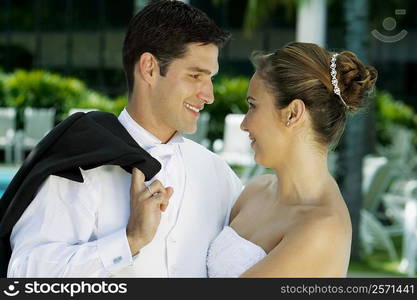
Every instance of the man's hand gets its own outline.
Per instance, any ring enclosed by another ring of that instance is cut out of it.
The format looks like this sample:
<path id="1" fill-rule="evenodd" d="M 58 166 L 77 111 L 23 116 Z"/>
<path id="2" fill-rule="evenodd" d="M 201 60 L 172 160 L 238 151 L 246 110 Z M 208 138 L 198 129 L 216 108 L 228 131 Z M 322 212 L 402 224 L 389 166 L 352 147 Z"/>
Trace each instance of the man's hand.
<path id="1" fill-rule="evenodd" d="M 168 205 L 169 201 L 174 189 L 171 187 L 164 188 L 160 181 L 156 180 L 147 188 L 144 183 L 145 177 L 143 173 L 136 168 L 133 168 L 130 192 L 130 215 L 126 231 L 129 244 L 132 255 L 136 255 L 140 249 L 152 241 L 155 235 L 161 219 L 161 212 L 165 211 Z"/>

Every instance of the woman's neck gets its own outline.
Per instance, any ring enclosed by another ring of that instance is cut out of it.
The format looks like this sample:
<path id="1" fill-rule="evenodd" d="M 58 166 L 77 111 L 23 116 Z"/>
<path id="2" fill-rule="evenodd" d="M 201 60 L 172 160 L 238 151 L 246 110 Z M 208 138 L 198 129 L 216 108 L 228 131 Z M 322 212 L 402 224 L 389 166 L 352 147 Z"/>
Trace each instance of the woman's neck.
<path id="1" fill-rule="evenodd" d="M 321 152 L 317 151 L 315 152 L 311 150 L 311 147 L 295 147 L 296 150 L 291 152 L 289 156 L 284 159 L 275 169 L 277 180 L 277 184 L 276 188 L 277 194 L 277 198 L 282 204 L 295 205 L 318 205 L 322 203 L 323 190 L 334 180 L 328 170 L 327 161 L 327 150 Z"/>

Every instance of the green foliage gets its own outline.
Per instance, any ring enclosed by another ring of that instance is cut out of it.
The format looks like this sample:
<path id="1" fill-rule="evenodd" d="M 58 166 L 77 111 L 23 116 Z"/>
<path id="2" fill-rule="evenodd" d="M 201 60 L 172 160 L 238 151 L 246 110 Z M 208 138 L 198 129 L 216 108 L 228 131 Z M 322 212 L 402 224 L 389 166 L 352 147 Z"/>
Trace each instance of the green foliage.
<path id="1" fill-rule="evenodd" d="M 394 99 L 392 95 L 385 91 L 377 92 L 376 99 L 377 118 L 377 122 L 376 126 L 378 135 L 379 142 L 384 145 L 390 144 L 392 141 L 392 132 L 391 128 L 396 125 L 402 126 L 407 128 L 411 130 L 414 134 L 413 140 L 413 144 L 417 145 L 417 115 L 415 111 L 409 106 L 400 101 Z"/>
<path id="2" fill-rule="evenodd" d="M 0 73 L 0 106 L 16 107 L 18 112 L 18 128 L 22 128 L 22 114 L 25 107 L 47 108 L 52 107 L 56 109 L 56 123 L 66 118 L 71 108 L 93 108 L 108 112 L 112 112 L 118 114 L 124 106 L 125 97 L 119 97 L 115 101 L 104 95 L 86 88 L 85 84 L 81 81 L 75 78 L 65 77 L 45 71 L 39 70 L 32 71 L 18 70 L 13 73 L 8 74 Z"/>
<path id="3" fill-rule="evenodd" d="M 287 18 L 294 14 L 295 7 L 304 0 L 248 0 L 244 18 L 244 28 L 246 36 L 251 36 L 254 31 L 260 27 L 270 19 L 274 12 L 280 5 L 285 7 L 287 11 Z"/>
<path id="4" fill-rule="evenodd" d="M 247 37 L 251 37 L 256 30 L 260 28 L 266 23 L 270 22 L 274 15 L 277 9 L 285 10 L 285 18 L 289 20 L 293 19 L 297 5 L 301 4 L 306 0 L 247 0 L 244 15 L 243 26 L 244 32 Z M 212 0 L 212 3 L 217 6 L 222 5 L 227 5 L 228 0 Z M 242 4 L 244 6 L 244 0 Z"/>
<path id="5" fill-rule="evenodd" d="M 406 277 L 406 274 L 399 271 L 400 260 L 392 260 L 387 252 L 378 248 L 377 250 L 369 254 L 362 252 L 360 256 L 360 260 L 355 262 L 351 261 L 349 265 L 349 273 L 356 274 L 356 277 L 378 277 L 378 275 L 383 275 L 391 277 Z M 397 253 L 401 253 L 402 244 L 402 240 L 401 236 L 396 236 L 392 238 L 393 244 Z"/>
<path id="6" fill-rule="evenodd" d="M 6 74 L 0 72 L 0 106 L 5 106 L 16 107 L 18 110 L 18 128 L 22 128 L 22 113 L 24 108 L 29 106 L 42 108 L 53 107 L 56 109 L 56 123 L 66 118 L 71 108 L 94 108 L 102 111 L 111 112 L 118 115 L 127 103 L 127 96 L 123 95 L 112 99 L 100 93 L 88 89 L 82 81 L 78 79 L 69 77 L 65 77 L 46 71 L 40 70 L 30 71 L 18 70 L 13 73 Z M 215 102 L 207 106 L 206 110 L 211 114 L 211 118 L 209 132 L 209 138 L 212 140 L 223 137 L 224 120 L 226 115 L 230 113 L 245 113 L 247 109 L 246 94 L 248 87 L 249 79 L 245 77 L 220 77 L 215 79 L 214 88 Z"/>
<path id="7" fill-rule="evenodd" d="M 210 123 L 208 137 L 212 141 L 216 139 L 223 138 L 224 120 L 227 114 L 234 113 L 239 114 L 246 113 L 247 109 L 246 95 L 249 83 L 249 79 L 245 77 L 220 77 L 215 79 L 214 84 L 214 96 L 215 100 L 213 104 L 207 105 L 206 111 L 210 113 Z"/>
<path id="8" fill-rule="evenodd" d="M 86 89 L 83 83 L 76 79 L 70 78 L 64 78 L 58 75 L 43 71 L 30 71 L 18 70 L 8 76 L 5 82 L 6 91 L 6 105 L 18 108 L 21 111 L 25 107 L 37 107 L 42 108 L 53 107 L 56 109 L 58 120 L 62 119 L 67 107 L 74 103 L 76 103 L 78 99 L 82 97 Z"/>
<path id="9" fill-rule="evenodd" d="M 6 76 L 5 74 L 0 71 L 0 107 L 2 106 L 6 106 L 5 103 L 5 88 L 4 84 Z"/>
<path id="10" fill-rule="evenodd" d="M 115 98 L 112 103 L 112 109 L 108 112 L 112 112 L 116 115 L 119 115 L 120 113 L 124 108 L 127 105 L 128 99 L 127 95 L 122 95 Z"/>
<path id="11" fill-rule="evenodd" d="M 9 106 L 18 108 L 18 128 L 22 127 L 21 115 L 24 107 L 55 107 L 57 114 L 56 121 L 58 122 L 66 118 L 71 108 L 93 108 L 112 113 L 118 115 L 128 101 L 126 95 L 112 99 L 100 93 L 88 89 L 83 82 L 76 78 L 66 77 L 40 70 L 30 71 L 18 70 L 12 73 L 4 73 L 0 71 L 0 106 Z M 250 80 L 246 77 L 233 77 L 219 76 L 214 81 L 214 92 L 215 100 L 213 104 L 207 105 L 205 110 L 211 115 L 208 137 L 211 141 L 223 137 L 224 119 L 228 113 L 246 113 L 247 109 L 246 96 Z M 376 97 L 378 139 L 383 144 L 391 144 L 392 136 L 390 129 L 393 125 L 400 125 L 406 127 L 415 133 L 413 140 L 417 146 L 417 116 L 412 108 L 399 101 L 394 100 L 388 92 L 377 92 Z"/>

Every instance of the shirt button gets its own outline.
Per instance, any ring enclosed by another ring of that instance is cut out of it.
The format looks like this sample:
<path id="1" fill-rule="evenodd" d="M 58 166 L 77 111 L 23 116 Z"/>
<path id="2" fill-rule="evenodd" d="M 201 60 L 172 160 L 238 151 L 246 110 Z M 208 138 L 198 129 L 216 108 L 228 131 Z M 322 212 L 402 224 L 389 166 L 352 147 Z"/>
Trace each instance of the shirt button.
<path id="1" fill-rule="evenodd" d="M 119 263 L 122 259 L 122 258 L 123 257 L 119 256 L 113 259 L 113 263 L 115 264 Z"/>

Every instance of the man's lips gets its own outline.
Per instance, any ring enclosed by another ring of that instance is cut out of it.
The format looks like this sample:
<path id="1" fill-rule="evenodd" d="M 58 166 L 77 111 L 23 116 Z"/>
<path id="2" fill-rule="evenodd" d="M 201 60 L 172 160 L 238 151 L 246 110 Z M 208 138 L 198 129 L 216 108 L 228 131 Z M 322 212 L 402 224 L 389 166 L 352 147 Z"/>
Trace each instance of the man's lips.
<path id="1" fill-rule="evenodd" d="M 203 109 L 203 106 L 195 106 L 185 102 L 184 105 L 187 109 L 191 110 L 197 113 L 199 113 L 199 111 Z"/>

